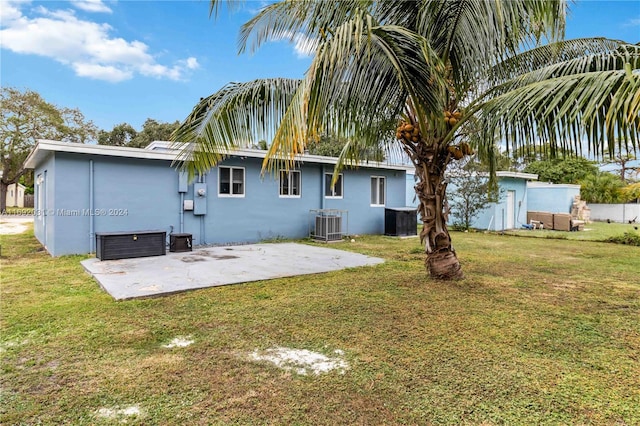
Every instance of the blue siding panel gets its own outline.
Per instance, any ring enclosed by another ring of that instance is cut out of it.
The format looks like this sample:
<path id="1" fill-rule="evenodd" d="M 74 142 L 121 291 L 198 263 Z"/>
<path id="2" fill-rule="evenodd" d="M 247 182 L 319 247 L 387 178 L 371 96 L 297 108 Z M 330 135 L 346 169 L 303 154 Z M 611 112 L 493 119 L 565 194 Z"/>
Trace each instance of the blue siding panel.
<path id="1" fill-rule="evenodd" d="M 570 213 L 574 201 L 574 197 L 580 194 L 580 186 L 567 184 L 548 184 L 536 182 L 528 187 L 529 197 L 529 211 L 536 211 L 558 213 Z"/>
<path id="2" fill-rule="evenodd" d="M 299 197 L 280 197 L 279 192 L 279 177 L 261 173 L 262 159 L 232 157 L 220 164 L 226 166 L 243 167 L 245 171 L 244 197 L 220 196 L 218 188 L 218 167 L 185 186 L 180 183 L 179 172 L 172 167 L 169 161 L 57 152 L 47 160 L 36 167 L 36 175 L 47 169 L 47 196 L 49 210 L 55 212 L 35 224 L 36 236 L 47 248 L 52 255 L 87 253 L 92 249 L 91 223 L 95 232 L 115 232 L 153 230 L 180 232 L 181 195 L 187 200 L 195 200 L 199 197 L 193 192 L 196 185 L 206 189 L 206 196 L 201 199 L 203 215 L 196 215 L 194 211 L 183 211 L 183 232 L 193 234 L 194 245 L 255 242 L 275 238 L 304 238 L 309 232 L 310 210 L 324 208 L 348 210 L 350 234 L 379 234 L 384 232 L 384 207 L 370 207 L 370 176 L 384 176 L 386 180 L 386 206 L 405 206 L 405 171 L 362 168 L 344 171 L 344 199 L 325 199 L 323 195 L 324 171 L 332 172 L 332 167 L 319 164 L 301 164 L 301 193 Z M 93 192 L 90 187 L 90 161 L 93 161 Z M 91 194 L 93 194 L 93 210 L 90 212 Z"/>
<path id="3" fill-rule="evenodd" d="M 506 216 L 508 211 L 507 202 L 507 191 L 514 191 L 514 208 L 512 220 L 514 228 L 520 228 L 526 221 L 526 217 L 528 201 L 528 193 L 525 179 L 506 177 L 498 177 L 498 185 L 500 189 L 500 198 L 497 202 L 491 203 L 483 210 L 479 214 L 471 224 L 472 228 L 491 230 L 503 230 L 507 228 L 508 220 Z M 447 193 L 451 194 L 455 191 L 455 187 L 451 185 L 447 189 Z M 453 219 L 451 215 L 449 218 L 449 224 L 453 224 Z"/>

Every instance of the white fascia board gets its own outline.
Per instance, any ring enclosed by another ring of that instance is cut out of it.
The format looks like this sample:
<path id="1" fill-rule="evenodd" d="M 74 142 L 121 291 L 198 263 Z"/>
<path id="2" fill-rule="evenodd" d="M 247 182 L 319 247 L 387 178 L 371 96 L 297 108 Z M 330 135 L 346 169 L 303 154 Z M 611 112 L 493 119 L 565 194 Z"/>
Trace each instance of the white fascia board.
<path id="1" fill-rule="evenodd" d="M 528 182 L 526 187 L 533 188 L 565 188 L 580 189 L 582 185 L 576 184 L 556 184 L 548 182 Z"/>
<path id="2" fill-rule="evenodd" d="M 294 161 L 298 162 L 302 164 L 307 163 L 315 163 L 333 165 L 335 166 L 338 162 L 338 158 L 332 157 L 308 154 L 295 155 Z M 360 162 L 356 165 L 348 165 L 344 168 L 350 168 L 359 167 L 408 171 L 415 169 L 413 165 L 403 165 L 399 164 L 393 165 L 377 162 L 368 162 Z M 268 154 L 268 150 L 252 149 L 245 149 L 239 148 L 230 152 L 229 156 L 265 159 Z M 171 148 L 172 142 L 164 141 L 154 141 L 144 148 L 150 150 L 155 150 L 160 149 L 166 152 L 175 152 L 176 154 L 180 151 Z"/>
<path id="3" fill-rule="evenodd" d="M 86 144 L 45 140 L 38 140 L 38 142 L 24 162 L 25 168 L 33 169 L 52 152 L 62 152 L 92 155 L 98 155 L 118 157 L 161 160 L 173 161 L 176 156 L 174 152 L 158 152 L 137 148 L 113 146 Z"/>
<path id="4" fill-rule="evenodd" d="M 25 168 L 33 169 L 52 152 L 62 152 L 130 158 L 174 161 L 178 158 L 179 150 L 169 148 L 172 142 L 162 141 L 154 141 L 143 149 L 137 148 L 63 142 L 41 139 L 37 144 L 24 162 Z M 315 163 L 335 165 L 339 162 L 337 158 L 306 154 L 296 156 L 295 161 L 301 163 Z M 355 167 L 410 171 L 413 166 L 399 165 L 389 165 L 377 162 L 360 162 Z M 229 153 L 229 156 L 264 159 L 269 151 L 250 149 L 237 149 Z M 349 169 L 355 166 L 344 166 Z"/>
<path id="5" fill-rule="evenodd" d="M 529 180 L 537 180 L 538 175 L 534 174 L 506 171 L 496 171 L 496 178 L 511 178 Z M 479 173 L 474 172 L 473 175 L 488 178 L 490 174 L 487 172 L 477 172 Z M 454 176 L 458 176 L 458 174 L 449 173 L 449 175 Z"/>
<path id="6" fill-rule="evenodd" d="M 537 174 L 525 173 L 521 172 L 501 171 L 497 171 L 496 174 L 497 177 L 506 177 L 524 179 L 531 180 L 535 180 L 539 179 Z"/>

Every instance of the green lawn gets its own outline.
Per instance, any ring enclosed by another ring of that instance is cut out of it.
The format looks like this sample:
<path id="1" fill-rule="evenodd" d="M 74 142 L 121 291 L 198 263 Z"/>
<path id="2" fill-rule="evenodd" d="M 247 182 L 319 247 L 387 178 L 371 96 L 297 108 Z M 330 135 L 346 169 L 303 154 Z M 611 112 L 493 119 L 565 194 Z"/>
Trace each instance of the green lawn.
<path id="1" fill-rule="evenodd" d="M 0 424 L 157 424 L 364 424 L 539 424 L 640 425 L 640 248 L 604 243 L 514 237 L 479 233 L 452 234 L 467 278 L 454 284 L 427 280 L 418 241 L 377 236 L 331 246 L 387 258 L 383 265 L 323 274 L 214 288 L 145 300 L 115 302 L 85 273 L 79 263 L 82 255 L 53 259 L 43 252 L 31 234 L 0 236 L 2 251 L 0 348 L 2 359 Z M 275 347 L 306 349 L 332 357 L 339 349 L 350 367 L 342 374 L 336 370 L 320 375 L 303 375 L 250 359 L 250 352 Z M 169 349 L 162 346 L 179 335 L 194 340 L 193 345 Z M 128 416 L 124 410 L 135 405 L 140 413 Z"/>
<path id="2" fill-rule="evenodd" d="M 557 231 L 544 229 L 542 230 L 531 230 L 521 229 L 504 231 L 508 234 L 527 237 L 551 238 L 586 241 L 603 241 L 611 237 L 616 237 L 622 235 L 626 232 L 631 232 L 640 235 L 640 223 L 629 224 L 598 222 L 592 222 L 585 225 L 584 231 L 575 232 Z"/>

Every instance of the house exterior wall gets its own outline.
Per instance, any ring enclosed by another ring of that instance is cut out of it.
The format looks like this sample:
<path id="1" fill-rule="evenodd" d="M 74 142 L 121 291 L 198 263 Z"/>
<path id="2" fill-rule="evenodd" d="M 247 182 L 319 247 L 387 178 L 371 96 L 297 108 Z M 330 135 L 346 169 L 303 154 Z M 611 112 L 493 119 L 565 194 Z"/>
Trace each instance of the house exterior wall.
<path id="1" fill-rule="evenodd" d="M 580 185 L 566 184 L 555 184 L 540 182 L 529 182 L 528 187 L 529 201 L 528 205 L 529 211 L 535 211 L 555 213 L 570 213 L 575 196 L 580 195 Z"/>
<path id="2" fill-rule="evenodd" d="M 333 173 L 333 166 L 314 163 L 301 164 L 301 193 L 299 197 L 279 197 L 279 177 L 270 175 L 261 176 L 261 159 L 232 157 L 222 162 L 220 166 L 243 167 L 245 172 L 245 193 L 243 197 L 227 197 L 218 195 L 219 167 L 215 168 L 188 185 L 188 191 L 182 194 L 178 192 L 179 172 L 166 160 L 116 157 L 79 153 L 55 152 L 35 168 L 36 183 L 36 205 L 35 235 L 53 256 L 95 252 L 95 232 L 110 232 L 154 230 L 192 233 L 194 245 L 256 242 L 276 238 L 301 238 L 309 235 L 310 210 L 322 208 L 348 210 L 348 232 L 352 234 L 379 234 L 384 232 L 384 207 L 370 205 L 370 176 L 384 176 L 386 180 L 386 206 L 405 206 L 405 172 L 401 170 L 378 169 L 362 167 L 343 171 L 343 198 L 331 199 L 324 197 L 324 172 Z M 183 200 L 192 200 L 207 213 L 198 216 L 192 211 L 183 211 L 183 228 L 180 224 Z M 206 190 L 204 197 L 199 197 L 194 190 L 195 183 Z"/>
<path id="3" fill-rule="evenodd" d="M 527 179 L 518 177 L 501 177 L 497 177 L 500 192 L 500 200 L 496 203 L 490 203 L 488 207 L 481 211 L 471 225 L 474 228 L 481 229 L 500 230 L 507 229 L 507 225 L 511 222 L 513 227 L 518 228 L 521 224 L 526 223 L 526 216 L 528 201 Z M 411 173 L 406 173 L 405 194 L 407 205 L 417 207 L 419 203 L 415 196 L 415 187 L 414 175 Z M 507 191 L 513 191 L 513 215 L 510 222 L 507 217 Z M 456 190 L 455 185 L 449 184 L 447 188 L 447 196 L 450 200 Z M 448 224 L 453 226 L 453 216 L 449 214 Z"/>
<path id="4" fill-rule="evenodd" d="M 415 180 L 415 173 L 406 173 L 406 185 L 405 189 L 406 193 L 406 200 L 407 206 L 418 207 L 419 205 L 419 201 L 416 195 L 415 188 L 416 181 Z"/>
<path id="5" fill-rule="evenodd" d="M 492 203 L 479 214 L 472 224 L 473 228 L 497 231 L 513 228 L 519 228 L 522 224 L 526 223 L 526 215 L 528 203 L 528 194 L 526 180 L 517 178 L 503 177 L 498 179 L 498 184 L 500 191 L 498 202 Z M 507 195 L 508 191 L 513 191 L 513 216 L 510 218 L 507 216 L 511 210 L 507 205 L 508 199 Z"/>

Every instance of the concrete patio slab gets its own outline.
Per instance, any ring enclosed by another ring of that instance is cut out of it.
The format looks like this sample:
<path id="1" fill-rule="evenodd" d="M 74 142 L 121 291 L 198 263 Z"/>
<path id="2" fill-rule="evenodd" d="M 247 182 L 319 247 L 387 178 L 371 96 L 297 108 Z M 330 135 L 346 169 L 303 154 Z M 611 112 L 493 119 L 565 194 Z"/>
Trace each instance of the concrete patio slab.
<path id="1" fill-rule="evenodd" d="M 95 258 L 85 260 L 81 262 L 84 267 L 110 295 L 119 300 L 162 295 L 202 288 L 299 275 L 312 274 L 383 263 L 382 259 L 330 248 L 318 247 L 294 243 L 269 243 L 246 245 L 199 248 L 191 252 L 169 253 L 164 256 L 102 261 Z"/>

